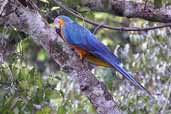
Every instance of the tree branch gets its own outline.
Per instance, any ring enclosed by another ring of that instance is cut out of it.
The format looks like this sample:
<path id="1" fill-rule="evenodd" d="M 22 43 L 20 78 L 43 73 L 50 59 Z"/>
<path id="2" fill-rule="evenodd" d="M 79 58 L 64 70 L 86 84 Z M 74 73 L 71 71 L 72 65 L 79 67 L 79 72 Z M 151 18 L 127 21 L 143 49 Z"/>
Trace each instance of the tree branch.
<path id="1" fill-rule="evenodd" d="M 76 55 L 72 53 L 69 49 L 66 44 L 62 43 L 59 37 L 56 33 L 54 29 L 49 28 L 48 24 L 47 23 L 42 17 L 37 10 L 29 9 L 29 7 L 25 7 L 22 5 L 16 0 L 15 0 L 15 4 L 13 3 L 12 2 L 12 7 L 14 7 L 15 11 L 15 12 L 9 15 L 7 23 L 9 23 L 16 27 L 18 30 L 30 35 L 36 43 L 40 45 L 53 57 L 54 61 L 60 65 L 61 69 L 65 70 L 70 75 L 74 75 L 76 80 L 78 80 L 80 87 L 81 91 L 85 94 L 95 108 L 98 114 L 121 114 L 121 113 L 116 104 L 113 100 L 112 96 L 107 90 L 102 82 L 98 81 L 88 68 L 88 66 L 87 65 L 83 65 Z"/>
<path id="2" fill-rule="evenodd" d="M 98 26 L 109 29 L 113 30 L 124 31 L 147 31 L 161 28 L 170 27 L 171 27 L 171 23 L 164 24 L 156 26 L 143 28 L 133 27 L 134 28 L 128 27 L 115 27 L 103 24 L 99 24 L 99 21 L 98 23 L 84 17 L 79 15 L 78 13 L 75 13 L 76 11 L 73 12 L 73 11 L 69 9 L 65 6 L 61 4 L 62 3 L 57 0 L 53 0 L 54 2 L 69 13 L 82 20 L 88 23 L 93 25 Z"/>
<path id="3" fill-rule="evenodd" d="M 141 3 L 128 1 L 124 0 L 85 0 L 79 5 L 87 6 L 91 9 L 93 10 L 100 11 L 109 12 L 115 15 L 120 16 L 131 18 L 139 18 L 144 19 L 150 21 L 156 22 L 169 23 L 171 22 L 171 8 L 164 8 L 156 9 L 153 4 L 149 3 L 145 5 L 145 3 Z"/>

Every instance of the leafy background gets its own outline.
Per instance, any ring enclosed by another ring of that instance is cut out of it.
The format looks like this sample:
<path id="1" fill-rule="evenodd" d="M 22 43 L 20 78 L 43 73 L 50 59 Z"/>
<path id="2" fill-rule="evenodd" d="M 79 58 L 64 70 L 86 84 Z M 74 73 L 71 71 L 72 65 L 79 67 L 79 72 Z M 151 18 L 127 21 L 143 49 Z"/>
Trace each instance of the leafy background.
<path id="1" fill-rule="evenodd" d="M 17 47 L 15 51 L 0 67 L 0 114 L 33 114 L 31 113 L 39 114 L 94 114 L 96 113 L 92 105 L 84 95 L 80 92 L 79 87 L 75 82 L 73 78 L 68 76 L 67 74 L 59 70 L 58 66 L 41 47 L 36 45 L 31 39 L 30 37 L 18 31 L 14 28 L 10 29 L 7 25 L 0 28 L 0 37 L 1 43 L 5 37 L 5 39 L 14 40 L 22 39 L 21 42 L 17 43 Z M 106 29 L 100 29 L 94 33 L 100 41 L 109 47 L 118 57 L 122 62 L 125 68 L 133 74 L 135 78 L 153 94 L 154 98 L 149 97 L 146 93 L 141 90 L 136 88 L 126 80 L 124 80 L 122 76 L 108 68 L 98 67 L 93 68 L 92 71 L 99 80 L 103 81 L 113 96 L 119 107 L 125 114 L 148 114 L 146 113 L 155 114 L 160 113 L 167 114 L 171 113 L 171 68 L 171 28 L 164 28 L 150 31 L 136 32 L 128 32 L 114 31 Z M 141 28 L 155 25 L 156 23 L 151 22 L 139 19 L 127 19 L 123 17 L 114 16 L 109 13 L 91 11 L 88 7 L 80 6 L 79 4 L 82 0 L 61 0 L 65 5 L 79 11 L 81 15 L 95 21 L 100 22 L 113 26 L 128 26 L 132 27 L 136 26 Z M 52 24 L 55 17 L 62 14 L 69 16 L 73 19 L 93 32 L 97 28 L 68 14 L 61 9 L 50 0 L 34 0 L 40 9 L 40 11 L 50 24 Z M 171 1 L 169 0 L 156 0 L 151 1 L 157 7 L 161 7 L 170 5 Z M 141 0 L 140 2 L 145 2 Z"/>

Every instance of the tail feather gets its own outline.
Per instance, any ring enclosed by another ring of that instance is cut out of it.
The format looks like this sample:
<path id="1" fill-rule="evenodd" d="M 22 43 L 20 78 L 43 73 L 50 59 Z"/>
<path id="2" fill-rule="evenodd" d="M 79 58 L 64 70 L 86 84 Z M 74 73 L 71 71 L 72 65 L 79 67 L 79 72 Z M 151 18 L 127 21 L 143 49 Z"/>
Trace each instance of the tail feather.
<path id="1" fill-rule="evenodd" d="M 136 86 L 145 91 L 150 95 L 152 94 L 147 90 L 138 82 L 134 79 L 132 75 L 131 75 L 125 70 L 117 64 L 112 64 L 113 68 L 115 68 L 115 70 L 116 70 L 120 73 L 126 78 L 130 81 Z"/>

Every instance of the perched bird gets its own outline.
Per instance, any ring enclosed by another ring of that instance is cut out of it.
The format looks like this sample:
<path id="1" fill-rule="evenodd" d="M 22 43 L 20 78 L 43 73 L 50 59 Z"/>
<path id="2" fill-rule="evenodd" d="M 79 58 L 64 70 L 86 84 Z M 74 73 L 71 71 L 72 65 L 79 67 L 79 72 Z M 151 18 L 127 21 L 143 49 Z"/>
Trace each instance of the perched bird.
<path id="1" fill-rule="evenodd" d="M 135 80 L 131 74 L 130 74 L 124 69 L 119 65 L 120 63 L 116 56 L 103 44 L 97 39 L 96 38 L 89 30 L 73 21 L 69 17 L 61 15 L 55 18 L 54 23 L 56 31 L 61 37 L 64 41 L 68 43 L 71 48 L 75 50 L 75 52 L 79 55 L 81 60 L 87 60 L 87 61 L 96 65 L 107 67 L 111 67 L 118 71 L 120 73 L 126 78 L 131 81 L 134 85 L 148 92 L 149 93 L 140 83 Z"/>

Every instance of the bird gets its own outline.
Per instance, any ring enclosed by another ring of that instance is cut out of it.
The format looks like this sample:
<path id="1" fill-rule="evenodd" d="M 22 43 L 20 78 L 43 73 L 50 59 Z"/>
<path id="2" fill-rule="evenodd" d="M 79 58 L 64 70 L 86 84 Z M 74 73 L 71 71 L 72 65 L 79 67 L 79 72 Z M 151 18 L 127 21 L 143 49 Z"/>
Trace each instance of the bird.
<path id="1" fill-rule="evenodd" d="M 81 60 L 85 60 L 89 62 L 98 66 L 100 66 L 109 67 L 114 69 L 124 76 L 127 79 L 131 82 L 136 86 L 150 94 L 151 93 L 137 81 L 134 79 L 132 75 L 127 72 L 124 68 L 120 66 L 120 60 L 111 52 L 109 48 L 102 43 L 86 28 L 80 25 L 74 21 L 69 17 L 64 15 L 59 15 L 61 16 L 57 16 L 54 20 L 54 24 L 56 32 L 58 33 L 64 42 L 68 42 L 67 43 L 71 49 L 73 49 L 79 56 Z"/>

